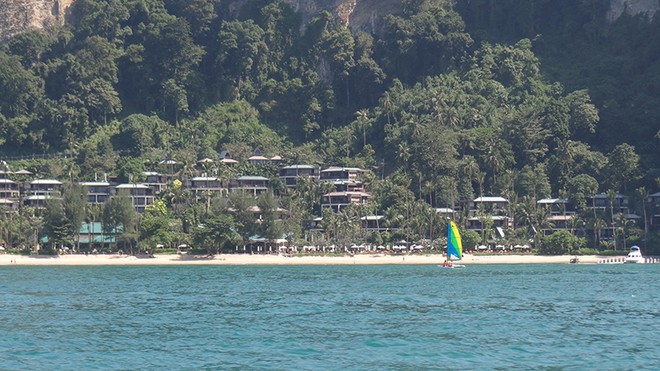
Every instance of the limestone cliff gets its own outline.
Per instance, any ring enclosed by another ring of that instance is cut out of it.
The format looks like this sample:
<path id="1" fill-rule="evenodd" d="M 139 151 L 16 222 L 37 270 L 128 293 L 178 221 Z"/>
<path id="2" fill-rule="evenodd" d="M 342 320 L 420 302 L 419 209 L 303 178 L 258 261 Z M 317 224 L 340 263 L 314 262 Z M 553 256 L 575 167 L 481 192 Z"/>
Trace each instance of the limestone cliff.
<path id="1" fill-rule="evenodd" d="M 355 30 L 373 31 L 377 26 L 380 19 L 388 14 L 396 14 L 401 12 L 402 5 L 400 0 L 283 0 L 288 3 L 295 9 L 299 10 L 307 19 L 323 10 L 327 10 L 334 14 L 343 22 Z"/>
<path id="2" fill-rule="evenodd" d="M 31 29 L 48 29 L 56 25 L 60 25 L 64 23 L 68 13 L 69 9 L 75 0 L 0 0 L 0 41 L 19 33 Z"/>
<path id="3" fill-rule="evenodd" d="M 610 0 L 610 8 L 607 15 L 608 21 L 612 22 L 620 17 L 624 13 L 631 15 L 647 15 L 651 20 L 660 9 L 660 0 Z"/>
<path id="4" fill-rule="evenodd" d="M 402 9 L 402 0 L 282 0 L 303 14 L 303 19 L 307 21 L 316 14 L 324 10 L 331 12 L 354 31 L 377 32 L 384 16 L 391 14 L 399 14 Z M 75 0 L 0 0 L 0 42 L 17 33 L 32 29 L 47 29 L 55 25 L 63 24 L 67 19 L 71 7 Z M 651 18 L 660 10 L 660 0 L 610 0 L 610 9 L 607 16 L 609 21 L 614 21 L 624 13 L 633 15 L 644 14 Z M 240 6 L 243 0 L 231 0 L 234 10 Z"/>
<path id="5" fill-rule="evenodd" d="M 391 14 L 400 14 L 402 10 L 402 4 L 401 0 L 282 0 L 282 2 L 289 4 L 291 7 L 302 14 L 305 23 L 310 20 L 313 16 L 325 10 L 334 15 L 354 31 L 376 32 L 378 29 L 384 16 Z"/>
<path id="6" fill-rule="evenodd" d="M 329 11 L 354 30 L 361 30 L 369 32 L 376 31 L 382 17 L 388 14 L 395 14 L 401 12 L 401 0 L 281 0 L 301 12 L 305 21 L 324 10 Z M 53 26 L 62 24 L 67 20 L 70 9 L 75 0 L 0 0 L 0 41 L 5 40 L 15 34 L 31 29 L 47 29 Z M 231 8 L 236 9 L 242 4 L 242 0 L 233 0 Z"/>

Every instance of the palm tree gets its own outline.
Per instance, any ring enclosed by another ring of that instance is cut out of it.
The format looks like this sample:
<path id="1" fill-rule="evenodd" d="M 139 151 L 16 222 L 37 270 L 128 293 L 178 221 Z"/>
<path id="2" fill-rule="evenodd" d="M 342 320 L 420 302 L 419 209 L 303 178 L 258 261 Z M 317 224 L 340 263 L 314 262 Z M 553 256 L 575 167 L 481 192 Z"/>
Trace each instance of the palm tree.
<path id="1" fill-rule="evenodd" d="M 603 228 L 607 227 L 607 223 L 602 219 L 598 217 L 596 217 L 596 218 L 592 220 L 592 226 L 594 230 L 594 234 L 595 242 L 596 246 L 600 246 L 601 238 L 601 233 Z"/>
<path id="2" fill-rule="evenodd" d="M 616 216 L 615 221 L 615 225 L 617 230 L 621 233 L 623 246 L 625 248 L 627 245 L 626 237 L 627 233 L 627 230 L 635 224 L 633 220 L 627 218 L 626 214 L 621 213 Z"/>
<path id="3" fill-rule="evenodd" d="M 331 208 L 324 208 L 322 214 L 322 224 L 324 232 L 326 236 L 326 240 L 330 241 L 334 244 L 338 244 L 337 238 L 337 234 L 340 227 L 340 222 L 338 216 L 333 212 Z"/>
<path id="4" fill-rule="evenodd" d="M 399 143 L 397 147 L 397 157 L 401 162 L 401 164 L 407 164 L 412 155 L 410 152 L 410 149 L 407 143 Z"/>
<path id="5" fill-rule="evenodd" d="M 643 187 L 641 187 L 636 190 L 636 193 L 640 200 L 643 212 L 644 229 L 644 233 L 645 237 L 648 235 L 649 230 L 647 210 L 646 205 L 647 207 L 647 200 L 649 197 L 648 191 Z M 643 239 L 646 241 L 646 238 Z"/>
<path id="6" fill-rule="evenodd" d="M 484 210 L 482 204 L 480 204 L 479 208 L 476 213 L 477 217 L 479 218 L 481 230 L 482 244 L 486 244 L 492 232 L 493 219 L 491 215 Z"/>
<path id="7" fill-rule="evenodd" d="M 94 226 L 97 221 L 101 219 L 101 207 L 97 205 L 92 205 L 86 209 L 86 215 L 85 220 L 88 225 L 88 245 L 89 243 L 88 249 L 93 246 L 93 234 Z M 103 246 L 105 240 L 103 232 L 103 229 L 101 229 L 101 245 Z"/>
<path id="8" fill-rule="evenodd" d="M 473 156 L 466 155 L 463 160 L 464 165 L 462 166 L 463 172 L 463 176 L 467 177 L 468 180 L 471 187 L 473 186 L 473 181 L 477 179 L 480 173 L 480 169 L 478 164 L 476 160 Z M 481 182 L 480 185 L 481 187 Z"/>
<path id="9" fill-rule="evenodd" d="M 476 176 L 476 178 L 479 184 L 479 195 L 480 197 L 484 195 L 484 185 L 486 173 L 484 172 L 479 172 Z"/>
<path id="10" fill-rule="evenodd" d="M 369 116 L 369 110 L 365 109 L 363 109 L 356 112 L 356 124 L 362 129 L 363 143 L 363 147 L 366 146 L 366 130 L 371 127 L 372 121 L 370 117 Z"/>
<path id="11" fill-rule="evenodd" d="M 578 228 L 580 227 L 584 227 L 585 223 L 584 218 L 579 214 L 577 213 L 572 215 L 570 219 L 567 220 L 567 222 L 569 229 L 572 234 L 575 234 Z"/>
<path id="12" fill-rule="evenodd" d="M 355 242 L 355 233 L 358 226 L 360 222 L 359 217 L 355 208 L 350 205 L 341 211 L 340 211 L 338 215 L 338 230 L 343 232 L 340 235 L 340 239 L 345 246 L 350 242 Z"/>
<path id="13" fill-rule="evenodd" d="M 559 158 L 560 168 L 560 184 L 564 185 L 572 172 L 575 154 L 575 148 L 571 140 L 559 140 L 557 144 L 556 152 Z"/>
<path id="14" fill-rule="evenodd" d="M 610 208 L 609 222 L 609 226 L 611 227 L 613 235 L 614 246 L 614 250 L 618 249 L 617 248 L 617 237 L 616 230 L 617 230 L 614 226 L 614 208 L 617 197 L 617 192 L 611 189 L 607 191 L 607 197 Z"/>
<path id="15" fill-rule="evenodd" d="M 391 120 L 395 108 L 391 93 L 389 91 L 385 91 L 387 92 L 384 92 L 379 102 L 386 116 L 388 124 L 391 124 Z"/>

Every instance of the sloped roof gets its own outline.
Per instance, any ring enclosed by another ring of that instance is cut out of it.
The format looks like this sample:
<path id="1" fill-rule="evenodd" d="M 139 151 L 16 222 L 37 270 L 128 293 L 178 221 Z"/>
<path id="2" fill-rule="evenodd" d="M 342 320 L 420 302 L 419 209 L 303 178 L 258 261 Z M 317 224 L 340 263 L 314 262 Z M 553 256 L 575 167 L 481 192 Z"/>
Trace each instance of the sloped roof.
<path id="1" fill-rule="evenodd" d="M 372 196 L 368 193 L 364 192 L 355 192 L 348 191 L 344 192 L 331 192 L 324 195 L 322 196 L 347 196 L 356 195 L 368 197 Z"/>
<path id="2" fill-rule="evenodd" d="M 265 181 L 269 180 L 268 178 L 261 176 L 240 176 L 235 179 L 237 180 L 265 180 Z"/>
<path id="3" fill-rule="evenodd" d="M 130 183 L 128 184 L 120 184 L 115 187 L 115 188 L 120 189 L 147 189 L 149 188 L 147 185 L 139 183 Z"/>
<path id="4" fill-rule="evenodd" d="M 290 165 L 282 167 L 281 169 L 286 169 L 284 170 L 291 169 L 315 169 L 315 167 L 314 165 L 302 164 L 292 164 L 294 165 Z"/>
<path id="5" fill-rule="evenodd" d="M 110 183 L 108 182 L 101 182 L 95 181 L 91 181 L 89 182 L 80 182 L 80 185 L 85 186 L 110 186 Z"/>
<path id="6" fill-rule="evenodd" d="M 334 167 L 330 167 L 323 170 L 320 172 L 327 172 L 344 171 L 348 171 L 365 172 L 366 170 L 360 168 L 352 167 L 342 167 L 332 166 Z"/>
<path id="7" fill-rule="evenodd" d="M 473 202 L 508 202 L 508 200 L 502 197 L 498 196 L 481 196 L 483 197 L 479 197 L 473 200 Z"/>
<path id="8" fill-rule="evenodd" d="M 551 199 L 542 199 L 537 201 L 537 204 L 564 204 L 569 202 L 565 199 L 557 198 L 553 198 Z"/>
<path id="9" fill-rule="evenodd" d="M 57 180 L 51 179 L 38 179 L 31 181 L 30 184 L 36 185 L 40 184 L 49 185 L 62 185 L 63 183 Z"/>
<path id="10" fill-rule="evenodd" d="M 217 181 L 220 179 L 216 177 L 211 177 L 197 176 L 199 177 L 195 177 L 191 178 L 191 181 Z"/>

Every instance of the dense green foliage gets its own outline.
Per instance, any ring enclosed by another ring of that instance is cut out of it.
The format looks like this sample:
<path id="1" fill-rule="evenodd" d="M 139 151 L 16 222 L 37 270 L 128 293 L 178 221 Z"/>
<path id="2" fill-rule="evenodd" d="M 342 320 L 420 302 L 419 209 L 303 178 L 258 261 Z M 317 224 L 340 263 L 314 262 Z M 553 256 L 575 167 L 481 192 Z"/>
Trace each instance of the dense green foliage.
<path id="1" fill-rule="evenodd" d="M 609 2 L 597 0 L 569 1 L 534 0 L 522 2 L 509 0 L 497 1 L 496 6 L 489 0 L 457 1 L 457 8 L 466 22 L 468 30 L 476 39 L 508 43 L 524 38 L 534 39 L 534 50 L 543 62 L 543 69 L 548 78 L 558 80 L 569 89 L 589 89 L 589 94 L 599 111 L 600 119 L 594 136 L 580 136 L 576 138 L 590 143 L 598 150 L 608 152 L 620 143 L 625 142 L 635 146 L 646 169 L 643 174 L 652 183 L 660 174 L 660 167 L 657 161 L 660 154 L 659 138 L 660 106 L 658 102 L 660 95 L 660 17 L 632 16 L 625 13 L 613 22 L 608 22 Z"/>
<path id="2" fill-rule="evenodd" d="M 14 37 L 0 49 L 0 151 L 5 156 L 64 152 L 66 160 L 20 163 L 38 174 L 86 181 L 106 172 L 123 181 L 137 181 L 144 170 L 158 170 L 160 160 L 174 158 L 181 163 L 181 176 L 194 175 L 196 161 L 229 149 L 237 160 L 245 160 L 255 147 L 269 155 L 282 155 L 286 161 L 357 166 L 375 170 L 368 184 L 375 200 L 368 210 L 353 210 L 324 220 L 326 237 L 333 240 L 369 239 L 345 225 L 355 225 L 366 212 L 384 214 L 409 236 L 428 237 L 442 235 L 443 223 L 429 207 L 452 207 L 477 195 L 501 195 L 509 199 L 520 230 L 541 229 L 544 219 L 535 212 L 534 199 L 561 195 L 575 202 L 584 226 L 588 217 L 585 200 L 597 192 L 614 191 L 636 196 L 636 208 L 647 213 L 644 195 L 658 187 L 660 63 L 660 20 L 625 16 L 609 25 L 600 1 L 467 1 L 433 0 L 406 1 L 403 13 L 384 17 L 379 34 L 354 33 L 327 12 L 320 13 L 303 27 L 301 15 L 279 1 L 78 0 L 73 9 L 75 22 L 48 34 L 34 30 Z M 288 197 L 258 200 L 267 220 L 259 226 L 250 225 L 247 203 L 231 198 L 235 221 L 209 211 L 225 201 L 208 199 L 203 210 L 176 186 L 162 196 L 167 210 L 143 215 L 140 227 L 119 197 L 96 218 L 105 220 L 109 233 L 122 224 L 121 240 L 131 250 L 137 240 L 184 242 L 191 237 L 212 254 L 226 243 L 256 232 L 271 239 L 287 231 L 301 238 L 297 228 L 304 218 L 321 215 L 318 204 L 323 185 L 300 184 L 297 189 L 281 193 L 276 181 L 273 191 Z M 47 225 L 62 244 L 66 231 L 74 231 L 82 216 L 62 217 L 64 206 L 52 204 L 46 217 L 68 223 Z M 224 180 L 240 174 L 276 177 L 275 167 L 255 167 L 243 162 L 236 168 L 211 168 Z M 280 225 L 273 222 L 277 201 L 290 212 Z M 593 217 L 593 222 L 616 224 L 614 213 Z M 7 228 L 5 240 L 13 235 Z"/>

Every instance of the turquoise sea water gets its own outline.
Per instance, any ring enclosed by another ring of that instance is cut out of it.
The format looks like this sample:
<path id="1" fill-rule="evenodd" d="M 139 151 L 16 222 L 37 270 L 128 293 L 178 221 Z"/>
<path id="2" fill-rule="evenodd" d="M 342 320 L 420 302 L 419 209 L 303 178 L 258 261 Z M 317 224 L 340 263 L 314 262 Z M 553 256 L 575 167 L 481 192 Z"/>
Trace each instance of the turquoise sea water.
<path id="1" fill-rule="evenodd" d="M 441 269 L 436 266 L 294 266 L 58 267 L 0 267 L 0 369 L 278 369 L 301 370 L 336 369 L 375 370 L 472 369 L 657 369 L 660 365 L 660 265 L 474 265 L 462 270 Z"/>

